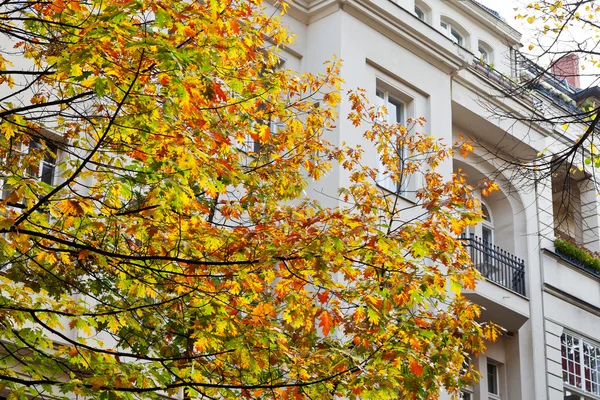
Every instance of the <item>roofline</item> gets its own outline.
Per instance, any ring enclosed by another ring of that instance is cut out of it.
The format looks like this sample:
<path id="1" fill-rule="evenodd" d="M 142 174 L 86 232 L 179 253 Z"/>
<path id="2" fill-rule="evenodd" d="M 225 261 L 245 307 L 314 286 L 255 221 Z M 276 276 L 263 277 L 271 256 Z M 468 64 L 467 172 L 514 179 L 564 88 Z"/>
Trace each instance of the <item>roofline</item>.
<path id="1" fill-rule="evenodd" d="M 509 45 L 512 46 L 522 47 L 521 40 L 522 34 L 503 20 L 490 13 L 490 12 L 472 0 L 467 1 L 447 1 L 447 4 L 462 11 L 467 14 L 476 18 L 481 23 L 490 28 L 492 33 L 496 32 L 507 40 Z"/>

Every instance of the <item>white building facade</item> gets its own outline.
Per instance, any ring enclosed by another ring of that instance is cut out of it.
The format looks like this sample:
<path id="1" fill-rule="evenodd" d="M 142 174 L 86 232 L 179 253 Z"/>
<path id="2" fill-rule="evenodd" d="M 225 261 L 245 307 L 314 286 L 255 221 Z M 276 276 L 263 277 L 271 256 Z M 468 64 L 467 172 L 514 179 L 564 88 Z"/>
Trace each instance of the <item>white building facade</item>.
<path id="1" fill-rule="evenodd" d="M 475 265 L 486 278 L 468 297 L 485 308 L 481 318 L 502 325 L 507 331 L 497 342 L 489 344 L 485 355 L 471 360 L 483 377 L 478 384 L 465 391 L 464 399 L 525 400 L 600 399 L 600 272 L 580 265 L 555 249 L 555 238 L 560 235 L 592 251 L 600 250 L 600 204 L 594 186 L 585 172 L 554 170 L 549 174 L 518 180 L 505 168 L 507 160 L 531 159 L 541 152 L 572 143 L 578 132 L 574 127 L 565 132 L 560 126 L 527 122 L 528 117 L 567 112 L 574 109 L 577 89 L 549 76 L 543 88 L 508 98 L 502 94 L 533 73 L 517 59 L 521 36 L 494 12 L 471 0 L 295 0 L 284 20 L 297 36 L 296 42 L 281 53 L 286 67 L 300 71 L 320 71 L 324 62 L 335 55 L 343 60 L 341 72 L 346 89 L 364 88 L 373 102 L 379 102 L 394 110 L 397 121 L 421 117 L 428 121 L 422 129 L 450 145 L 462 137 L 469 137 L 479 144 L 467 159 L 457 156 L 443 167 L 448 177 L 454 171 L 463 170 L 474 185 L 483 177 L 495 179 L 501 190 L 482 200 L 486 221 L 465 234 Z M 366 160 L 373 166 L 377 165 L 377 152 L 366 143 L 361 131 L 343 117 L 350 112 L 350 103 L 341 103 L 339 127 L 328 137 L 333 143 L 364 146 Z M 312 187 L 312 194 L 328 205 L 334 205 L 338 187 L 349 185 L 349 178 L 344 171 L 335 168 L 329 175 Z M 405 195 L 401 200 L 411 205 L 411 196 Z M 419 182 L 410 183 L 417 189 Z"/>

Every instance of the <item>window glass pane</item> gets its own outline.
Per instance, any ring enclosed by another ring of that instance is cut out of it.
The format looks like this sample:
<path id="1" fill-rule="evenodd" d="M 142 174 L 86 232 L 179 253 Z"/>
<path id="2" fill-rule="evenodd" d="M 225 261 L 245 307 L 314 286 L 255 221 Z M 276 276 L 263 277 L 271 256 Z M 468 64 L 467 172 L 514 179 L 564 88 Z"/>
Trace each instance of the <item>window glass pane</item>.
<path id="1" fill-rule="evenodd" d="M 489 394 L 498 394 L 497 372 L 497 366 L 493 364 L 488 363 L 487 366 L 488 389 Z"/>
<path id="2" fill-rule="evenodd" d="M 50 185 L 54 184 L 53 183 L 54 171 L 55 168 L 54 164 L 45 161 L 42 163 L 41 180 L 41 181 Z"/>
<path id="3" fill-rule="evenodd" d="M 489 60 L 489 57 L 487 51 L 484 49 L 480 47 L 479 46 L 480 59 L 486 62 L 490 61 Z"/>
<path id="4" fill-rule="evenodd" d="M 403 107 L 404 109 L 403 103 L 389 96 L 389 99 L 387 107 L 389 115 L 389 123 L 404 123 L 403 118 Z"/>
<path id="5" fill-rule="evenodd" d="M 486 205 L 485 204 L 481 204 L 482 211 L 483 215 L 483 219 L 486 221 L 491 222 L 491 217 L 488 209 Z"/>
<path id="6" fill-rule="evenodd" d="M 493 243 L 492 242 L 493 238 L 492 237 L 492 230 L 487 227 L 483 227 L 482 229 L 482 233 L 483 239 L 488 245 Z"/>
<path id="7" fill-rule="evenodd" d="M 425 14 L 423 10 L 416 6 L 415 7 L 415 13 L 419 19 L 424 21 L 425 19 Z"/>
<path id="8" fill-rule="evenodd" d="M 562 342 L 561 350 L 562 356 L 563 382 L 574 387 L 582 388 L 581 375 L 581 367 L 580 346 L 579 339 L 567 334 L 563 334 L 561 338 Z"/>
<path id="9" fill-rule="evenodd" d="M 460 46 L 463 42 L 463 39 L 461 35 L 453 28 L 451 28 L 451 34 Z"/>
<path id="10" fill-rule="evenodd" d="M 443 22 L 441 22 L 441 27 L 445 29 L 449 28 L 448 27 L 447 23 Z"/>

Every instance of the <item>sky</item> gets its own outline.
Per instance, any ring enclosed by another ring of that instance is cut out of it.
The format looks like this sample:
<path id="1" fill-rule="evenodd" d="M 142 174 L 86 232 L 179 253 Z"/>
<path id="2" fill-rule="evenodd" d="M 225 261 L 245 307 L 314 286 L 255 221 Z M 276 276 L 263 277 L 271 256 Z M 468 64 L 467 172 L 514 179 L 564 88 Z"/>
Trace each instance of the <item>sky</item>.
<path id="1" fill-rule="evenodd" d="M 506 20 L 506 22 L 518 30 L 521 31 L 522 24 L 518 21 L 515 21 L 514 17 L 516 13 L 514 9 L 520 6 L 522 7 L 524 1 L 516 0 L 476 0 L 480 3 L 494 10 L 499 12 Z"/>
<path id="2" fill-rule="evenodd" d="M 525 15 L 525 6 L 532 0 L 476 0 L 499 13 L 506 19 L 506 22 L 522 34 L 521 44 L 523 45 L 522 51 L 528 52 L 529 43 L 537 43 L 536 39 L 539 35 L 539 24 L 529 24 L 523 19 L 515 20 L 515 16 L 519 11 Z M 585 72 L 581 74 L 581 81 L 582 87 L 587 87 L 591 85 L 599 85 L 598 79 L 600 75 L 597 65 L 593 65 L 580 58 L 580 63 L 586 67 Z M 576 42 L 581 43 L 590 40 L 597 45 L 598 39 L 593 37 L 591 33 L 582 30 L 578 31 L 570 31 L 569 35 L 574 36 L 561 35 L 563 39 L 573 38 L 571 43 Z M 538 59 L 537 62 L 543 64 L 550 61 L 543 59 Z M 534 55 L 539 48 L 537 45 L 531 53 Z M 518 11 L 514 11 L 516 7 Z M 568 39 L 565 43 L 569 43 Z"/>

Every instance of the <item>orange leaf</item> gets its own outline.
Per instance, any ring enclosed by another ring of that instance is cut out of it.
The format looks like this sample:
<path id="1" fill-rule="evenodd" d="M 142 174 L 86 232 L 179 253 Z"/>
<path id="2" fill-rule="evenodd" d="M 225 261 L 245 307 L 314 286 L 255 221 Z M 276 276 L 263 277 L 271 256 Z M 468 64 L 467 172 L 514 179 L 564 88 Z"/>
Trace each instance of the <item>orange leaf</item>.
<path id="1" fill-rule="evenodd" d="M 418 362 L 414 360 L 413 359 L 410 363 L 410 369 L 412 373 L 418 376 L 421 376 L 424 368 Z"/>
<path id="2" fill-rule="evenodd" d="M 318 294 L 318 298 L 321 303 L 327 303 L 327 302 L 329 298 L 329 291 L 327 290 Z"/>
<path id="3" fill-rule="evenodd" d="M 325 336 L 328 336 L 331 330 L 333 323 L 333 321 L 331 316 L 328 311 L 324 310 L 320 316 L 320 321 L 319 325 L 322 329 Z"/>

